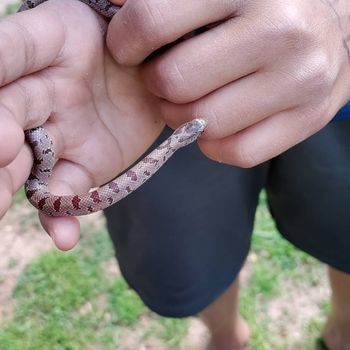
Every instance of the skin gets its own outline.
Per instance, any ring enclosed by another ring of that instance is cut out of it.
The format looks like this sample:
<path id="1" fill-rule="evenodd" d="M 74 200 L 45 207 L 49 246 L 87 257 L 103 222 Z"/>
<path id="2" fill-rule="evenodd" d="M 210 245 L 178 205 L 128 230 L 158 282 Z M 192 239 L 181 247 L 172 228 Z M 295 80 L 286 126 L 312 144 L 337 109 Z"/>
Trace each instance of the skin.
<path id="1" fill-rule="evenodd" d="M 277 155 L 316 132 L 331 120 L 335 114 L 350 98 L 350 49 L 350 2 L 346 0 L 292 0 L 222 0 L 218 1 L 188 0 L 171 1 L 159 0 L 129 0 L 111 21 L 108 32 L 107 41 L 114 58 L 121 64 L 132 66 L 143 62 L 142 73 L 148 88 L 157 96 L 162 97 L 161 113 L 166 122 L 175 127 L 186 121 L 199 116 L 208 121 L 208 127 L 200 143 L 201 151 L 214 160 L 244 167 L 254 166 Z M 190 31 L 204 26 L 209 28 L 205 33 L 180 41 L 166 49 L 156 50 L 182 37 Z"/>
<path id="2" fill-rule="evenodd" d="M 349 72 L 349 50 L 346 43 L 350 26 L 348 16 L 350 4 L 341 0 L 333 4 L 325 1 L 258 1 L 223 1 L 214 6 L 197 1 L 171 2 L 169 6 L 161 6 L 160 0 L 139 1 L 129 0 L 111 22 L 107 39 L 114 57 L 123 64 L 134 65 L 141 62 L 157 48 L 200 26 L 215 22 L 219 23 L 202 35 L 189 39 L 150 59 L 139 68 L 123 68 L 111 62 L 109 54 L 102 52 L 102 37 L 98 17 L 84 5 L 72 2 L 60 2 L 60 8 L 54 0 L 28 13 L 15 15 L 2 21 L 0 27 L 6 40 L 2 40 L 2 52 L 8 52 L 3 61 L 3 75 L 0 92 L 2 109 L 1 149 L 7 149 L 0 155 L 0 186 L 3 194 L 0 204 L 0 215 L 4 214 L 16 189 L 23 183 L 29 172 L 31 157 L 23 141 L 23 130 L 42 124 L 52 115 L 46 126 L 52 134 L 62 160 L 58 163 L 51 186 L 54 193 L 78 193 L 109 180 L 133 161 L 154 139 L 162 127 L 159 117 L 163 115 L 175 126 L 195 116 L 202 116 L 210 123 L 201 143 L 202 151 L 214 159 L 243 166 L 251 166 L 280 152 L 322 127 L 348 98 Z M 69 249 L 76 243 L 79 230 L 77 221 L 64 219 L 54 221 L 42 216 L 42 223 L 61 249 Z M 106 137 L 80 129 L 86 124 L 86 114 L 98 120 L 98 130 L 102 130 L 106 122 L 100 118 L 102 112 L 112 136 Z M 121 157 L 113 164 L 107 159 L 110 153 L 100 149 L 97 138 L 104 140 L 103 145 Z M 111 120 L 112 113 L 123 119 L 123 133 Z M 140 78 L 141 71 L 148 87 L 162 100 L 153 97 L 148 93 Z M 64 94 L 73 82 L 76 90 L 68 97 Z M 158 29 L 159 18 L 166 20 L 168 25 Z M 68 171 L 71 183 L 60 181 Z M 84 22 L 78 29 L 75 23 L 84 15 Z M 232 80 L 223 87 L 223 79 L 226 75 Z M 95 156 L 105 155 L 97 166 Z M 131 94 L 135 102 L 131 106 L 127 98 Z M 88 46 L 85 41 L 87 31 L 91 36 Z M 143 140 L 135 130 L 143 130 Z M 42 35 L 23 35 L 23 30 L 26 34 L 36 32 Z M 103 59 L 95 51 L 98 45 Z M 52 14 L 57 10 L 59 15 L 54 18 Z M 92 96 L 93 103 L 85 104 Z M 78 122 L 84 115 L 84 123 Z"/>
<path id="3" fill-rule="evenodd" d="M 208 127 L 200 142 L 201 149 L 209 157 L 215 160 L 244 167 L 254 166 L 279 154 L 321 129 L 350 98 L 350 2 L 346 0 L 246 0 L 222 0 L 218 1 L 194 0 L 167 1 L 163 0 L 128 0 L 117 16 L 113 18 L 108 30 L 107 43 L 115 60 L 122 64 L 131 66 L 141 64 L 142 75 L 150 91 L 162 98 L 161 111 L 163 117 L 173 128 L 196 116 L 208 120 Z M 249 330 L 239 313 L 238 280 L 227 291 L 199 315 L 210 330 L 211 338 L 209 349 L 222 350 L 245 350 L 249 341 Z M 349 350 L 350 338 L 349 296 L 350 276 L 329 268 L 332 293 L 332 311 L 322 336 L 330 350 Z M 207 32 L 194 37 L 183 35 L 207 25 Z"/>
<path id="4" fill-rule="evenodd" d="M 112 60 L 104 45 L 105 22 L 89 8 L 80 2 L 64 0 L 52 0 L 32 10 L 7 17 L 0 22 L 1 52 L 0 106 L 1 110 L 0 149 L 0 216 L 4 215 L 10 204 L 13 195 L 28 177 L 32 163 L 32 155 L 24 140 L 23 130 L 41 125 L 47 129 L 55 144 L 59 160 L 55 168 L 50 188 L 53 193 L 60 194 L 83 193 L 110 180 L 137 159 L 159 134 L 165 124 L 160 119 L 158 99 L 149 93 L 142 82 L 138 68 L 123 68 Z M 64 250 L 72 248 L 79 240 L 79 221 L 75 218 L 49 218 L 41 213 L 40 218 L 43 226 L 53 239 L 58 248 Z M 85 40 L 88 32 L 89 40 Z"/>
<path id="5" fill-rule="evenodd" d="M 248 167 L 279 152 L 302 139 L 326 123 L 338 108 L 348 99 L 349 67 L 349 50 L 345 43 L 350 26 L 348 17 L 350 4 L 340 0 L 333 4 L 323 1 L 302 2 L 260 1 L 254 6 L 254 1 L 224 1 L 214 8 L 195 1 L 185 2 L 198 14 L 193 19 L 180 1 L 161 7 L 158 0 L 148 2 L 129 0 L 110 24 L 108 42 L 115 58 L 124 64 L 134 65 L 142 61 L 156 48 L 199 26 L 229 18 L 204 34 L 181 43 L 144 64 L 141 68 L 124 68 L 112 62 L 109 55 L 104 51 L 101 30 L 104 24 L 90 9 L 79 3 L 53 0 L 32 11 L 5 18 L 0 24 L 0 32 L 3 36 L 1 52 L 4 52 L 0 93 L 2 113 L 0 172 L 1 201 L 0 214 L 4 215 L 9 206 L 13 194 L 28 176 L 31 165 L 31 155 L 23 140 L 23 130 L 43 124 L 51 133 L 61 159 L 57 165 L 51 186 L 54 193 L 78 193 L 107 181 L 129 165 L 151 143 L 163 126 L 159 116 L 166 113 L 175 126 L 189 117 L 201 115 L 209 121 L 209 129 L 201 143 L 202 150 L 213 158 Z M 42 223 L 61 249 L 69 249 L 77 242 L 79 229 L 75 219 L 50 219 L 42 216 Z M 140 69 L 150 89 L 163 98 L 162 102 L 148 93 L 140 78 Z M 206 46 L 214 49 L 211 55 L 200 55 L 203 65 L 190 65 L 198 60 L 198 49 L 205 53 Z M 226 75 L 237 78 L 210 93 L 214 83 L 219 86 Z M 281 90 L 287 101 L 298 100 L 296 107 L 281 105 Z M 159 16 L 163 16 L 169 25 L 156 32 Z M 250 61 L 257 65 L 251 73 L 246 55 L 254 58 L 254 53 L 260 57 Z M 306 30 L 302 24 L 312 17 L 314 31 Z M 178 75 L 172 67 L 181 72 L 184 79 L 179 90 Z M 255 52 L 253 48 L 260 45 L 270 50 Z M 232 65 L 222 54 L 228 53 L 236 64 Z M 115 124 L 123 117 L 123 133 Z M 115 163 L 111 164 L 109 155 L 120 155 Z M 66 94 L 68 86 L 74 86 L 74 93 Z M 62 180 L 69 171 L 70 184 Z M 250 34 L 255 39 L 248 41 L 245 34 Z M 143 139 L 139 138 L 138 130 L 143 130 Z M 88 45 L 85 40 L 87 31 L 90 36 Z M 158 35 L 145 36 L 151 30 Z M 208 74 L 200 74 L 204 65 Z M 221 45 L 230 50 L 216 50 Z M 234 109 L 236 117 L 226 112 Z M 192 58 L 190 52 L 196 52 L 196 57 Z M 219 37 L 214 42 L 211 34 Z M 238 71 L 246 72 L 242 78 Z M 128 30 L 132 22 L 134 30 Z M 84 15 L 84 22 L 78 21 Z M 274 113 L 266 117 L 272 109 Z M 143 8 L 148 3 L 147 11 Z"/>

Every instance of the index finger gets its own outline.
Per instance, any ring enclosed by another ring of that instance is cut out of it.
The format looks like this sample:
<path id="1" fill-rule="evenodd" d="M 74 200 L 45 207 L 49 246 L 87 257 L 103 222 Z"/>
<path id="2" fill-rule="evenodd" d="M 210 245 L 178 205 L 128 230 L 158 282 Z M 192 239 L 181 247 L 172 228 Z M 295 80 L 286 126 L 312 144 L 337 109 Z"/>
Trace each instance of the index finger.
<path id="1" fill-rule="evenodd" d="M 172 42 L 190 32 L 196 29 L 232 16 L 236 9 L 237 1 L 187 0 L 170 1 L 158 0 L 128 0 L 113 18 L 109 26 L 107 37 L 107 44 L 113 56 L 119 63 L 129 65 L 136 65 L 140 63 L 150 54 L 164 45 Z"/>
<path id="2" fill-rule="evenodd" d="M 47 67 L 52 64 L 58 57 L 63 47 L 65 38 L 63 24 L 56 12 L 49 10 L 53 6 L 44 4 L 39 7 L 30 11 L 23 12 L 8 16 L 0 21 L 0 86 L 3 86 L 17 79 L 22 76 L 27 75 Z"/>

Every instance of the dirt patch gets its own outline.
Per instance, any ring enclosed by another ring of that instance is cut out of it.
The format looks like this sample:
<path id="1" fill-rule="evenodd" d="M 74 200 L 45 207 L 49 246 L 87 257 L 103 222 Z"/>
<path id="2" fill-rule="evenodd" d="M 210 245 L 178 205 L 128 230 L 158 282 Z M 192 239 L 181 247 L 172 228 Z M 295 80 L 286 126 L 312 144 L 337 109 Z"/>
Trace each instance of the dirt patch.
<path id="1" fill-rule="evenodd" d="M 330 290 L 327 283 L 327 274 L 325 268 L 323 276 L 319 276 L 320 283 L 313 286 L 308 283 L 298 283 L 297 286 L 295 281 L 288 280 L 280 282 L 283 287 L 283 292 L 281 296 L 269 302 L 268 310 L 268 314 L 270 322 L 270 330 L 271 334 L 275 339 L 280 338 L 280 342 L 285 345 L 285 350 L 299 350 L 301 345 L 305 342 L 305 336 L 310 320 L 317 320 L 322 323 L 325 318 L 322 312 L 322 303 L 330 298 Z M 285 344 L 285 340 L 290 340 L 293 344 Z"/>
<path id="2" fill-rule="evenodd" d="M 53 248 L 53 244 L 51 239 L 40 227 L 35 211 L 26 203 L 22 204 L 16 204 L 5 216 L 0 222 L 0 272 L 1 280 L 0 303 L 0 322 L 12 315 L 13 307 L 11 297 L 14 289 L 17 283 L 18 278 L 27 264 L 34 258 L 45 251 Z"/>
<path id="3" fill-rule="evenodd" d="M 195 318 L 191 318 L 191 319 L 188 330 L 187 335 L 183 343 L 182 350 L 205 349 L 205 348 L 209 341 L 209 334 L 207 329 L 204 325 L 200 320 Z"/>

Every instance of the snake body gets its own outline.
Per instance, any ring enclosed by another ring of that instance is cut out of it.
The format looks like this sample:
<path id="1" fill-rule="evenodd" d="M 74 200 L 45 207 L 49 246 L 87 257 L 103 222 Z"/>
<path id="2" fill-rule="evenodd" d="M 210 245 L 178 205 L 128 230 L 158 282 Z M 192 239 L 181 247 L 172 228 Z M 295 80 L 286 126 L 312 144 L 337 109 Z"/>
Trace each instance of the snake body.
<path id="1" fill-rule="evenodd" d="M 109 19 L 113 17 L 115 13 L 121 8 L 111 3 L 110 1 L 106 0 L 78 0 L 84 3 L 93 9 L 101 15 Z M 18 11 L 19 12 L 31 9 L 47 1 L 48 0 L 25 0 Z"/>
<path id="2" fill-rule="evenodd" d="M 195 141 L 201 135 L 207 123 L 201 119 L 195 119 L 177 128 L 172 135 L 152 152 L 123 174 L 99 188 L 82 195 L 57 195 L 51 194 L 48 187 L 50 178 L 56 161 L 53 143 L 43 126 L 25 131 L 26 140 L 33 151 L 34 163 L 30 176 L 25 184 L 25 192 L 31 204 L 44 213 L 51 216 L 78 216 L 85 215 L 102 210 L 119 201 L 134 191 L 144 183 L 179 149 Z M 106 0 L 80 0 L 106 18 L 111 18 L 120 9 Z M 48 0 L 26 0 L 18 11 L 30 10 Z"/>
<path id="3" fill-rule="evenodd" d="M 32 169 L 31 174 L 25 185 L 25 189 L 27 197 L 32 204 L 38 209 L 51 216 L 79 216 L 102 210 L 119 201 L 131 193 L 148 180 L 178 149 L 194 142 L 203 131 L 206 124 L 204 120 L 200 119 L 194 119 L 175 130 L 173 134 L 152 152 L 123 174 L 110 182 L 95 190 L 83 195 L 72 195 L 60 196 L 51 194 L 48 189 L 49 181 L 55 161 L 55 153 L 52 141 L 44 128 L 40 127 L 26 131 L 26 138 L 33 151 L 34 157 L 34 165 Z"/>

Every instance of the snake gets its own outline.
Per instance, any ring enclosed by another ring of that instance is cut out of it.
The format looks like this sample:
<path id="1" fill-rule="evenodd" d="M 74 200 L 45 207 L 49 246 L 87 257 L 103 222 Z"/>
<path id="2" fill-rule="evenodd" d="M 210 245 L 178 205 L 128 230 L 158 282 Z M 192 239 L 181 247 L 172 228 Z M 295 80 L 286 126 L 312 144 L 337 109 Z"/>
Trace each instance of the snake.
<path id="1" fill-rule="evenodd" d="M 103 185 L 84 194 L 66 195 L 56 195 L 51 193 L 49 189 L 49 180 L 52 174 L 56 161 L 55 148 L 52 140 L 43 126 L 25 130 L 25 138 L 32 151 L 34 160 L 30 175 L 25 183 L 25 193 L 30 203 L 41 212 L 53 217 L 80 216 L 103 210 L 121 200 L 136 190 L 156 173 L 169 159 L 176 151 L 196 141 L 203 132 L 206 126 L 206 121 L 200 118 L 196 118 L 180 126 L 162 143 L 138 162 L 116 178 Z M 79 0 L 107 19 L 111 19 L 116 14 L 120 8 L 106 0 Z M 48 0 L 25 0 L 18 11 L 30 10 Z"/>

